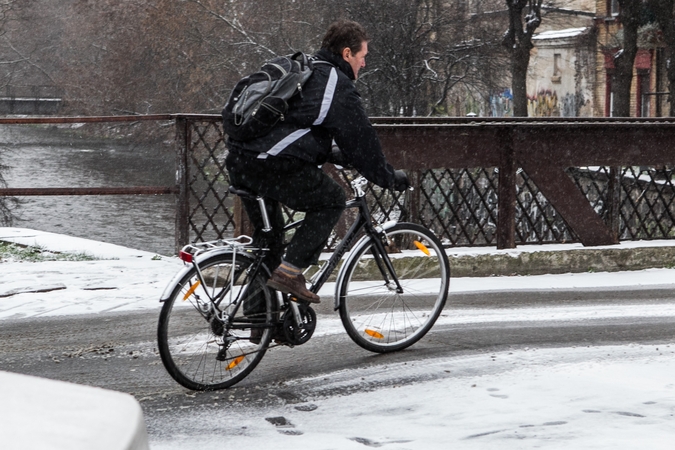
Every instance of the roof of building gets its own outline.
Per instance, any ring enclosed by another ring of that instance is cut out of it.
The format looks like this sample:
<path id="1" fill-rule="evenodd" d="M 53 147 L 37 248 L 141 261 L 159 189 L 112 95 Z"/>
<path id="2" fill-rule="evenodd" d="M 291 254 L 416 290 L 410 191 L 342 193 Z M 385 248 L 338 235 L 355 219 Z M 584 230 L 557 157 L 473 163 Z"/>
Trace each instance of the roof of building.
<path id="1" fill-rule="evenodd" d="M 582 35 L 589 31 L 591 27 L 582 27 L 580 28 L 572 28 L 560 30 L 555 30 L 545 31 L 534 35 L 532 39 L 537 40 L 561 39 L 574 37 Z"/>

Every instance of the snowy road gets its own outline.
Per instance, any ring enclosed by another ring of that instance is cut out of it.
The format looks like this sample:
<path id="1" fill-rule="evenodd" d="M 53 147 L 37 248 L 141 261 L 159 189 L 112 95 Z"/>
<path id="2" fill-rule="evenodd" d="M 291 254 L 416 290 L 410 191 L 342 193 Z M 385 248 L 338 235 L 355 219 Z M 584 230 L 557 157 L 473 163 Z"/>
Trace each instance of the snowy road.
<path id="1" fill-rule="evenodd" d="M 90 248 L 118 259 L 101 261 L 46 263 L 3 263 L 0 291 L 0 369 L 131 392 L 143 405 L 152 450 L 218 448 L 222 444 L 285 448 L 358 449 L 377 447 L 392 449 L 467 448 L 558 448 L 593 449 L 672 448 L 675 420 L 675 271 L 666 269 L 635 272 L 455 280 L 446 312 L 426 338 L 405 352 L 377 356 L 360 349 L 347 338 L 336 315 L 320 315 L 316 335 L 303 347 L 272 349 L 254 372 L 234 389 L 211 393 L 188 393 L 167 376 L 155 351 L 155 331 L 159 305 L 156 299 L 177 261 L 152 259 L 152 254 L 89 244 Z M 63 238 L 50 245 L 74 248 L 75 243 Z M 43 285 L 45 292 L 30 288 Z"/>
<path id="2" fill-rule="evenodd" d="M 319 433 L 312 421 L 303 429 L 295 428 L 312 417 L 327 420 L 328 405 L 343 401 L 338 417 L 369 398 L 393 390 L 408 392 L 416 386 L 428 397 L 433 386 L 445 386 L 450 399 L 474 395 L 469 387 L 475 385 L 487 402 L 502 399 L 505 406 L 517 391 L 520 403 L 536 401 L 538 394 L 525 392 L 516 379 L 526 373 L 531 384 L 546 376 L 561 376 L 570 364 L 585 376 L 586 368 L 606 367 L 607 363 L 632 366 L 622 358 L 628 348 L 635 359 L 648 356 L 645 363 L 657 368 L 666 363 L 674 366 L 675 334 L 675 298 L 668 298 L 666 290 L 643 290 L 623 292 L 612 307 L 606 306 L 608 294 L 558 293 L 557 300 L 574 306 L 541 307 L 542 293 L 531 292 L 518 297 L 498 293 L 486 294 L 480 298 L 458 298 L 459 305 L 449 310 L 425 339 L 405 352 L 376 356 L 357 347 L 346 337 L 336 317 L 320 316 L 317 336 L 300 348 L 273 348 L 252 375 L 232 390 L 213 393 L 189 393 L 173 382 L 164 371 L 155 350 L 154 335 L 157 315 L 152 311 L 53 317 L 4 321 L 0 331 L 0 370 L 36 375 L 132 393 L 143 406 L 153 449 L 186 448 L 206 448 L 228 433 L 260 443 L 276 432 L 290 448 L 298 444 L 293 433 Z M 462 433 L 455 429 L 448 423 L 450 435 L 460 438 L 492 432 L 496 435 L 470 439 L 464 444 L 492 441 L 499 442 L 504 425 L 461 425 Z M 409 424 L 407 438 L 393 439 L 388 448 L 435 448 L 440 441 L 419 437 L 420 430 Z M 608 418 L 642 422 L 629 414 L 645 415 L 643 409 L 614 407 L 608 412 L 593 403 L 576 412 L 584 417 L 592 415 L 582 410 L 605 411 Z M 385 420 L 402 420 L 406 407 L 391 399 L 379 399 L 374 407 L 385 410 Z M 343 436 L 345 446 L 331 447 L 326 440 L 324 448 L 362 448 L 359 438 L 381 443 L 384 430 L 374 434 Z M 533 432 L 520 426 L 568 421 L 544 414 L 540 420 L 526 414 L 529 421 L 510 426 L 509 432 Z M 665 389 L 659 398 L 659 406 L 652 409 L 675 411 L 675 390 Z M 292 426 L 275 425 L 264 418 L 284 416 Z M 454 414 L 460 416 L 485 414 L 467 406 Z M 302 406 L 325 405 L 316 413 L 295 410 Z M 563 426 L 548 425 L 540 430 L 557 434 Z M 498 407 L 501 422 L 510 414 Z M 204 429 L 204 422 L 212 421 L 212 428 Z M 489 306 L 500 302 L 499 310 Z"/>

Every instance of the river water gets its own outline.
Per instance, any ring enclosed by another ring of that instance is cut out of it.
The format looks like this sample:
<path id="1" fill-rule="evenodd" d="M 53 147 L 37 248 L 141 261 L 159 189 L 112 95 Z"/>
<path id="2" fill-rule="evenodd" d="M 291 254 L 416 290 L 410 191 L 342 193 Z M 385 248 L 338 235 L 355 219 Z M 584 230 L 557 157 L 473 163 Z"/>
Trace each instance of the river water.
<path id="1" fill-rule="evenodd" d="M 142 144 L 131 138 L 92 138 L 92 127 L 65 126 L 0 125 L 0 162 L 8 167 L 3 173 L 7 186 L 13 188 L 62 187 L 170 186 L 175 184 L 175 157 L 171 137 L 174 129 L 165 126 L 167 135 L 163 142 Z M 13 226 L 29 228 L 98 240 L 166 255 L 175 254 L 174 243 L 175 195 L 158 195 L 116 196 L 56 196 L 22 197 Z"/>

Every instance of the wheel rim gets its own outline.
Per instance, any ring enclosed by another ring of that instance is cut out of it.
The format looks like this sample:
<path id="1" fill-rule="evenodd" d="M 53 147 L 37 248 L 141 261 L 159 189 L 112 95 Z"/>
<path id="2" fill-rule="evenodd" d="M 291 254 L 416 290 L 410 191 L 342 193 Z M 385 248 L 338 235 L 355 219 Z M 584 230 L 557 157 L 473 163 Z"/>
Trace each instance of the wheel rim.
<path id="1" fill-rule="evenodd" d="M 248 283 L 243 276 L 232 285 L 231 261 L 221 261 L 204 266 L 202 271 L 205 283 L 201 283 L 194 272 L 185 280 L 166 305 L 160 332 L 160 351 L 167 370 L 179 383 L 191 389 L 200 390 L 218 389 L 230 386 L 244 378 L 262 358 L 271 338 L 271 330 L 264 327 L 270 316 L 270 294 L 261 278 Z M 234 310 L 233 303 L 240 300 L 243 291 L 251 299 L 238 308 L 234 316 L 235 328 L 225 329 L 219 317 Z M 217 310 L 208 300 L 207 291 L 220 300 Z M 235 272 L 245 274 L 245 265 L 240 265 Z M 251 329 L 257 325 L 256 332 Z"/>
<path id="2" fill-rule="evenodd" d="M 387 233 L 392 243 L 387 249 L 404 292 L 397 292 L 395 283 L 385 284 L 383 280 L 369 281 L 378 270 L 371 252 L 372 244 L 362 249 L 359 256 L 350 266 L 350 270 L 341 291 L 344 315 L 343 322 L 347 330 L 357 343 L 375 351 L 402 348 L 412 344 L 428 331 L 435 321 L 447 298 L 448 269 L 441 259 L 445 258 L 443 249 L 437 240 L 433 240 L 411 229 L 404 228 L 391 230 Z"/>

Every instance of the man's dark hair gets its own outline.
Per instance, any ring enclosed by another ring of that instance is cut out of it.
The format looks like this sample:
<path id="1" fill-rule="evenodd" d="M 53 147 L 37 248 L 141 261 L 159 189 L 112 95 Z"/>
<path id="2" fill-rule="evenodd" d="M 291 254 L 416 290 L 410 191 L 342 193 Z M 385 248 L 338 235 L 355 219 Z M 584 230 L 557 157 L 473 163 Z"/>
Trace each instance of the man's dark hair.
<path id="1" fill-rule="evenodd" d="M 361 50 L 363 41 L 368 42 L 369 38 L 364 28 L 359 23 L 346 20 L 339 20 L 330 25 L 322 41 L 321 48 L 326 49 L 340 56 L 345 48 L 349 48 L 352 52 L 357 53 Z"/>

